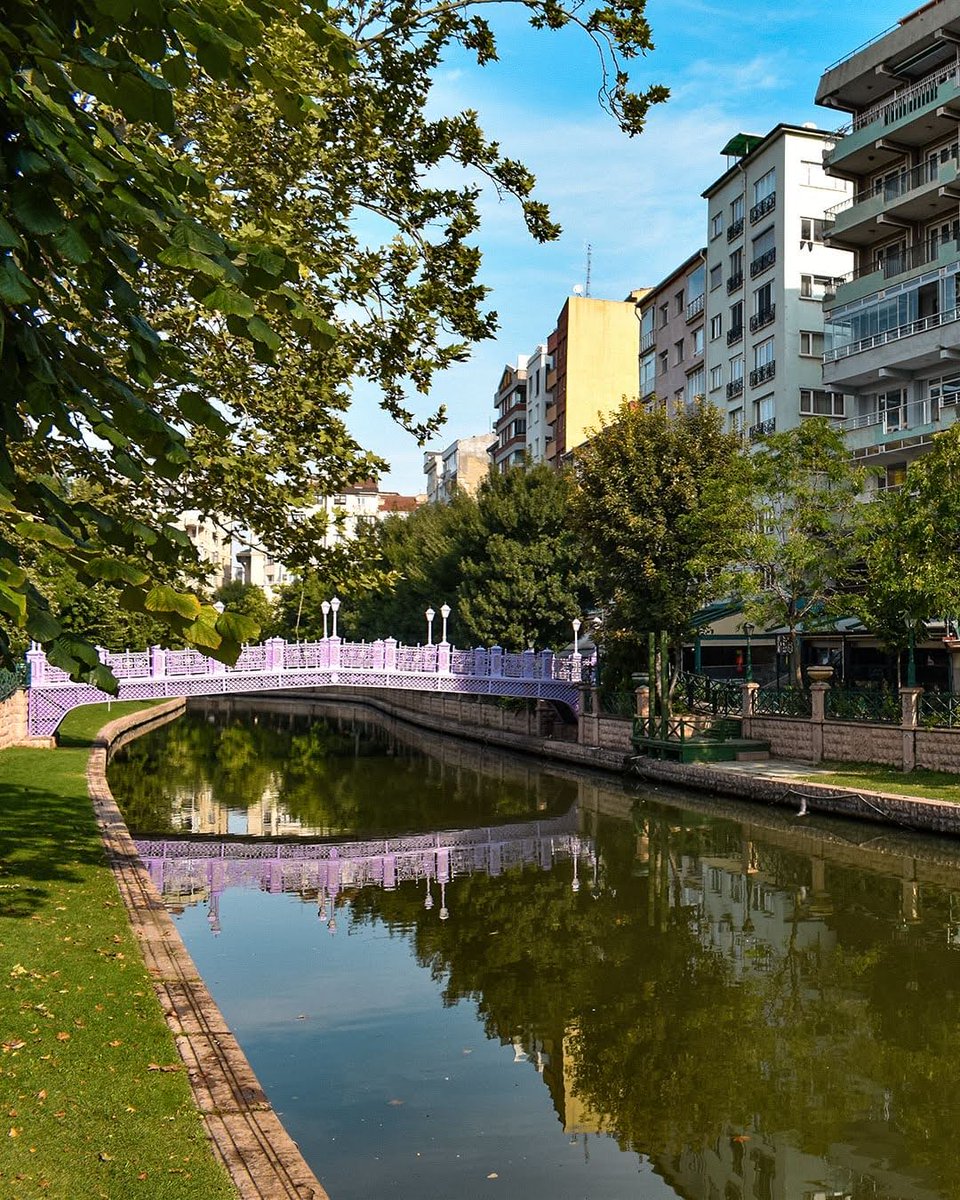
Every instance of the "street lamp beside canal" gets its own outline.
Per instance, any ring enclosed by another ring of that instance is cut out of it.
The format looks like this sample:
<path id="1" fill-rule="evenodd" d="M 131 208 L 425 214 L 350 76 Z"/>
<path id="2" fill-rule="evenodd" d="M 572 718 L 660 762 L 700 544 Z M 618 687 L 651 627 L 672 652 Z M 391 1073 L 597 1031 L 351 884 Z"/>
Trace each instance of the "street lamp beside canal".
<path id="1" fill-rule="evenodd" d="M 332 614 L 332 637 L 337 638 L 337 615 L 340 608 L 341 602 L 336 596 L 330 602 L 330 607 Z"/>
<path id="2" fill-rule="evenodd" d="M 755 629 L 755 625 L 750 622 L 744 622 L 743 628 L 746 638 L 746 670 L 745 679 L 748 683 L 753 682 L 752 657 L 752 635 Z"/>
<path id="3" fill-rule="evenodd" d="M 426 609 L 425 615 L 427 623 L 427 645 L 432 647 L 432 626 L 435 615 L 435 611 L 431 606 Z"/>
<path id="4" fill-rule="evenodd" d="M 328 637 L 328 616 L 330 609 L 330 603 L 325 600 L 321 604 L 321 608 L 323 616 L 323 638 L 325 641 Z"/>
<path id="5" fill-rule="evenodd" d="M 445 603 L 441 607 L 440 612 L 442 619 L 442 635 L 441 644 L 447 644 L 447 622 L 451 612 L 451 607 Z"/>

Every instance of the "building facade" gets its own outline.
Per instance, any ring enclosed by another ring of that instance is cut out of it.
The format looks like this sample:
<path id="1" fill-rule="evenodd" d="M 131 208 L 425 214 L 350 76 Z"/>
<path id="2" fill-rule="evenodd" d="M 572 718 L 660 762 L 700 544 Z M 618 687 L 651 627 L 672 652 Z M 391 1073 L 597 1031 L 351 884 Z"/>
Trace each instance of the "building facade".
<path id="1" fill-rule="evenodd" d="M 575 295 L 566 300 L 547 343 L 547 352 L 553 364 L 547 375 L 547 389 L 552 395 L 545 419 L 553 434 L 546 446 L 546 459 L 552 466 L 559 467 L 575 448 L 587 441 L 588 431 L 595 428 L 626 399 L 635 399 L 638 394 L 639 323 L 636 318 L 636 305 L 646 294 L 647 289 L 640 289 L 622 302 Z"/>
<path id="2" fill-rule="evenodd" d="M 492 453 L 494 469 L 499 472 L 523 463 L 527 445 L 527 367 L 525 358 L 520 356 L 516 366 L 508 365 L 504 367 L 494 399 L 496 414 L 494 429 L 496 441 Z"/>
<path id="3" fill-rule="evenodd" d="M 655 398 L 672 416 L 706 395 L 705 348 L 705 306 L 706 250 L 700 248 L 660 283 L 645 294 L 637 306 L 640 328 L 639 396 L 648 405 Z"/>
<path id="4" fill-rule="evenodd" d="M 827 70 L 819 81 L 817 103 L 851 114 L 824 161 L 830 175 L 850 182 L 850 194 L 826 214 L 826 242 L 854 254 L 852 269 L 827 296 L 823 374 L 826 387 L 854 397 L 846 423 L 847 439 L 855 455 L 881 470 L 876 486 L 898 486 L 904 482 L 907 464 L 927 447 L 934 433 L 954 422 L 960 383 L 960 160 L 957 147 L 960 117 L 960 0 L 937 0 L 906 16 L 889 32 Z"/>
<path id="5" fill-rule="evenodd" d="M 233 578 L 233 546 L 231 536 L 214 518 L 195 510 L 189 510 L 182 513 L 175 524 L 185 532 L 207 568 L 207 582 L 210 587 L 217 589 L 231 582 Z"/>
<path id="6" fill-rule="evenodd" d="M 852 270 L 852 254 L 825 241 L 826 213 L 850 192 L 849 183 L 824 173 L 823 154 L 833 146 L 832 134 L 813 128 L 781 124 L 764 136 L 738 134 L 724 147 L 729 169 L 703 193 L 708 203 L 708 241 L 706 255 L 706 385 L 708 399 L 726 412 L 728 429 L 743 431 L 751 440 L 797 426 L 806 415 L 845 416 L 844 398 L 825 389 L 822 378 L 823 326 L 822 302 L 838 278 Z"/>
<path id="7" fill-rule="evenodd" d="M 491 451 L 495 444 L 495 436 L 492 432 L 456 440 L 441 452 L 429 451 L 424 453 L 424 472 L 426 479 L 426 498 L 428 503 L 449 503 L 458 488 L 470 495 L 475 495 L 480 485 L 488 476 L 491 465 Z"/>

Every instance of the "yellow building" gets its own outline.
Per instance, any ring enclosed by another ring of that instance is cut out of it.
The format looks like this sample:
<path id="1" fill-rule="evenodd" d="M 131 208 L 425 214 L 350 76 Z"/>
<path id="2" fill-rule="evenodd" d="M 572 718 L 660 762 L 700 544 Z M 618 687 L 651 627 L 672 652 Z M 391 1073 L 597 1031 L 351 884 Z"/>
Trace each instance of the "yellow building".
<path id="1" fill-rule="evenodd" d="M 577 447 L 588 439 L 588 431 L 599 427 L 605 418 L 619 407 L 624 398 L 636 399 L 639 387 L 639 326 L 635 305 L 650 289 L 638 289 L 623 301 L 605 300 L 573 295 L 566 300 L 548 341 L 548 351 L 553 363 L 547 385 L 552 394 L 552 402 L 546 416 L 554 434 L 547 445 L 547 460 L 556 467 Z"/>

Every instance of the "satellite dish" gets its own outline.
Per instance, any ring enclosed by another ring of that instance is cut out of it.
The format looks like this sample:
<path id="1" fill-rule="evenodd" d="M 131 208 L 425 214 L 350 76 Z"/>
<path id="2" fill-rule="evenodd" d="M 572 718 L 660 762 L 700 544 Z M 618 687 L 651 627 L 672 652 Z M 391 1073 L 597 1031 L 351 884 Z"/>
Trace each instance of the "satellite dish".
<path id="1" fill-rule="evenodd" d="M 578 296 L 578 297 L 583 295 L 583 289 L 582 285 L 578 284 L 572 288 L 573 295 Z"/>

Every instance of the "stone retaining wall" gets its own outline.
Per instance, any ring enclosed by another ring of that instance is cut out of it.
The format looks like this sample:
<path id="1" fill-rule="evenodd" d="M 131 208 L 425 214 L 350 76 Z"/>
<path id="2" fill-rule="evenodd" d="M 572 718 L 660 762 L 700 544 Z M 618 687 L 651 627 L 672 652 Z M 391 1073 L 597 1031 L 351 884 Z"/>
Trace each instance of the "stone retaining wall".
<path id="1" fill-rule="evenodd" d="M 27 695 L 25 691 L 19 690 L 0 703 L 0 749 L 21 745 L 28 740 L 27 719 Z"/>

